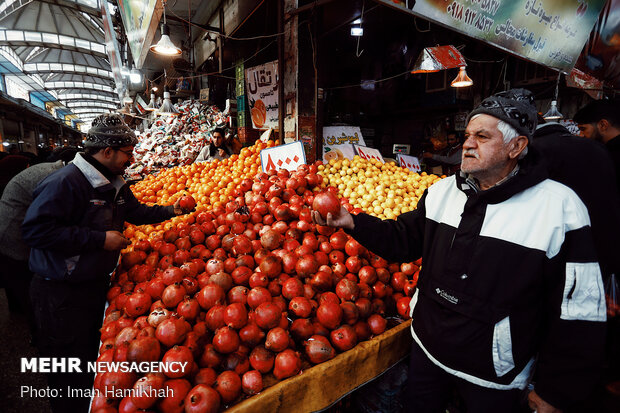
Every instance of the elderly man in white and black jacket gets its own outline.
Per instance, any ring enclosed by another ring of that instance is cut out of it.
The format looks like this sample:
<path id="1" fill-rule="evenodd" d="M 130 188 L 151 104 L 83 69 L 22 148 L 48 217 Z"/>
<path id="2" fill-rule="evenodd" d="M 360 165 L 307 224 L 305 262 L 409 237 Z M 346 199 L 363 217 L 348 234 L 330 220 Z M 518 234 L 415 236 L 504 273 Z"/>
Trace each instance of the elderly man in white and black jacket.
<path id="1" fill-rule="evenodd" d="M 572 189 L 549 178 L 537 151 L 527 147 L 536 126 L 536 111 L 530 91 L 515 89 L 486 98 L 469 116 L 460 174 L 438 181 L 424 193 L 416 210 L 402 215 L 396 220 L 381 220 L 365 214 L 353 216 L 343 209 L 338 216 L 328 216 L 326 221 L 313 211 L 314 222 L 344 228 L 368 249 L 389 260 L 408 261 L 423 257 L 423 267 L 416 292 L 411 301 L 413 343 L 410 368 L 407 412 L 442 412 L 451 389 L 456 388 L 470 412 L 518 412 L 521 392 L 533 379 L 535 388 L 529 394 L 529 405 L 539 413 L 558 412 L 571 407 L 591 390 L 597 379 L 604 347 L 606 311 L 602 279 L 593 244 L 587 209 Z"/>

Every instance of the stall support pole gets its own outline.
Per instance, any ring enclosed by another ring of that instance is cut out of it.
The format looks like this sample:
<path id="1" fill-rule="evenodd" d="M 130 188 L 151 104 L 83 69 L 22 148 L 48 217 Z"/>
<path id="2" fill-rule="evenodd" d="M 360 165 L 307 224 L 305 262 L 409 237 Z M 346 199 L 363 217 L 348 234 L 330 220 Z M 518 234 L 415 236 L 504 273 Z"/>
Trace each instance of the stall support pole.
<path id="1" fill-rule="evenodd" d="M 278 143 L 281 145 L 284 141 L 284 122 L 285 110 L 284 87 L 284 8 L 284 0 L 278 0 L 278 33 L 281 33 L 278 37 Z"/>

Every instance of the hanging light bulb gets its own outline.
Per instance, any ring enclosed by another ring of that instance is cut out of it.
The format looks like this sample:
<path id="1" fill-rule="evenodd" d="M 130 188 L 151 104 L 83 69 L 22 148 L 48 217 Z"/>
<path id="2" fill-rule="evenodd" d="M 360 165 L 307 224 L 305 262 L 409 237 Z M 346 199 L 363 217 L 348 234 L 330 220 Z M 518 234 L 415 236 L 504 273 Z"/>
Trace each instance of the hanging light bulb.
<path id="1" fill-rule="evenodd" d="M 543 118 L 547 121 L 555 121 L 559 120 L 563 118 L 563 116 L 559 111 L 557 107 L 557 101 L 553 100 L 549 109 L 543 116 Z"/>
<path id="2" fill-rule="evenodd" d="M 178 55 L 182 52 L 180 48 L 176 47 L 169 37 L 170 33 L 169 28 L 166 23 L 165 5 L 164 3 L 163 12 L 163 17 L 164 15 L 163 23 L 160 30 L 161 32 L 161 37 L 158 43 L 150 47 L 150 50 L 155 53 L 160 54 L 167 56 L 171 56 Z"/>
<path id="3" fill-rule="evenodd" d="M 150 95 L 150 101 L 148 105 L 144 108 L 145 110 L 151 112 L 157 110 L 156 103 L 156 99 L 154 91 L 153 92 L 153 88 L 152 91 Z"/>
<path id="4" fill-rule="evenodd" d="M 133 103 L 133 100 L 129 94 L 128 90 L 127 92 L 126 90 L 122 101 L 125 105 Z"/>
<path id="5" fill-rule="evenodd" d="M 132 68 L 129 76 L 131 83 L 136 84 L 138 84 L 142 82 L 142 75 L 141 71 L 136 68 Z"/>
<path id="6" fill-rule="evenodd" d="M 559 111 L 557 106 L 557 102 L 559 89 L 559 83 L 561 75 L 560 71 L 556 82 L 556 86 L 553 99 L 551 105 L 549 109 L 542 117 L 547 121 L 556 121 L 564 117 Z"/>
<path id="7" fill-rule="evenodd" d="M 163 103 L 159 109 L 158 112 L 160 114 L 176 114 L 180 113 L 178 111 L 173 104 L 170 97 L 170 93 L 167 84 L 164 88 L 164 98 Z"/>
<path id="8" fill-rule="evenodd" d="M 451 82 L 451 86 L 457 88 L 464 87 L 468 87 L 474 84 L 472 80 L 467 74 L 464 66 L 459 67 L 459 72 L 456 78 Z"/>

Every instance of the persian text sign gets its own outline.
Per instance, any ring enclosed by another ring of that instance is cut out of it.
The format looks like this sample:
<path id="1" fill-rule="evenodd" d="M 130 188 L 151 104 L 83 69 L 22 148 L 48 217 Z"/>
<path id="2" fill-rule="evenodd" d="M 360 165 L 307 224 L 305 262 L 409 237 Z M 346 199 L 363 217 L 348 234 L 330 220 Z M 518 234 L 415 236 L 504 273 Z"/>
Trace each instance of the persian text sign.
<path id="1" fill-rule="evenodd" d="M 568 71 L 573 67 L 606 0 L 436 0 L 416 0 L 412 12 L 442 24 L 473 37 L 483 40 L 528 59 L 547 66 Z"/>
<path id="2" fill-rule="evenodd" d="M 380 152 L 376 149 L 357 145 L 354 145 L 355 148 L 359 156 L 364 159 L 367 160 L 375 159 L 380 161 L 380 162 L 384 163 L 384 160 Z"/>
<path id="3" fill-rule="evenodd" d="M 332 146 L 346 144 L 350 144 L 365 145 L 365 143 L 359 126 L 331 126 L 323 128 L 323 145 Z"/>
<path id="4" fill-rule="evenodd" d="M 401 167 L 405 167 L 411 171 L 419 173 L 421 169 L 419 161 L 420 160 L 416 157 L 407 155 L 399 154 L 398 153 L 398 157 L 399 163 Z"/>
<path id="5" fill-rule="evenodd" d="M 276 60 L 262 65 L 246 69 L 245 74 L 246 88 L 249 106 L 252 122 L 252 126 L 256 129 L 266 129 L 271 128 L 278 131 L 278 121 L 279 117 L 278 104 L 278 65 Z"/>
<path id="6" fill-rule="evenodd" d="M 287 170 L 292 171 L 296 170 L 299 165 L 307 163 L 306 162 L 302 141 L 297 141 L 291 143 L 266 149 L 264 149 L 260 152 L 261 164 L 263 172 L 267 172 L 271 170 L 287 169 Z"/>

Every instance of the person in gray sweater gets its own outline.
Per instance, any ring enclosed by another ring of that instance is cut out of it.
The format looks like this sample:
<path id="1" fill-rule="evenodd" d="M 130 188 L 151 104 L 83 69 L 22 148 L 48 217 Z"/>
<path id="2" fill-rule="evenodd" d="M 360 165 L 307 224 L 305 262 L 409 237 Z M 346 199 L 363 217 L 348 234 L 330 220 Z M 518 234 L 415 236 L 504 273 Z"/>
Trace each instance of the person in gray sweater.
<path id="1" fill-rule="evenodd" d="M 27 210 L 33 199 L 33 191 L 40 181 L 52 173 L 61 168 L 71 161 L 77 152 L 76 148 L 66 147 L 68 148 L 60 148 L 50 155 L 47 162 L 36 164 L 24 170 L 11 179 L 7 185 L 0 199 L 0 260 L 5 264 L 0 267 L 0 276 L 6 292 L 10 312 L 26 315 L 31 328 L 33 327 L 33 322 L 29 296 L 29 287 L 32 275 L 28 267 L 30 248 L 22 239 L 21 226 Z"/>

